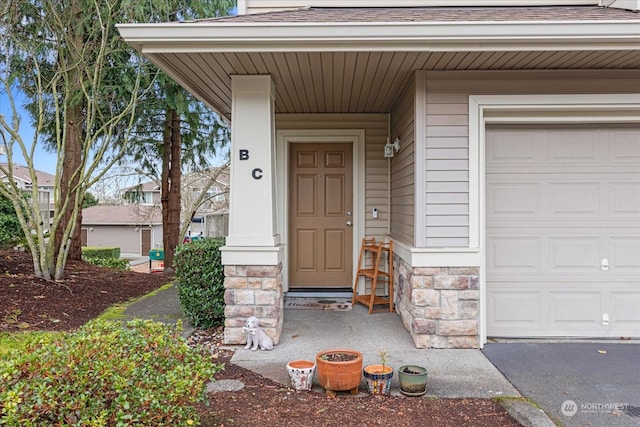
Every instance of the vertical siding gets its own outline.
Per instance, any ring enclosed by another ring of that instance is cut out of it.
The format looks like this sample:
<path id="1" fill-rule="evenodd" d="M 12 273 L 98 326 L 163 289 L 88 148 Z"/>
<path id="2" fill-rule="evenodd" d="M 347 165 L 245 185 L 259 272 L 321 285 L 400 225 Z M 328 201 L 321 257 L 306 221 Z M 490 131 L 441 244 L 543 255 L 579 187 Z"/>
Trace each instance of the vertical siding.
<path id="1" fill-rule="evenodd" d="M 424 243 L 417 242 L 416 246 L 437 247 L 466 247 L 469 241 L 469 147 L 468 104 L 469 96 L 473 94 L 561 94 L 584 93 L 630 93 L 638 90 L 638 71 L 601 71 L 467 72 L 420 72 L 426 83 L 426 113 L 424 118 L 426 126 L 426 237 Z"/>
<path id="2" fill-rule="evenodd" d="M 391 235 L 394 239 L 414 246 L 415 214 L 415 136 L 415 102 L 416 82 L 414 77 L 405 90 L 402 96 L 392 109 L 391 120 L 391 141 L 399 137 L 401 150 L 395 154 L 391 161 Z"/>
<path id="3" fill-rule="evenodd" d="M 389 217 L 388 206 L 388 176 L 387 161 L 384 157 L 384 151 L 388 130 L 388 119 L 386 114 L 277 114 L 276 119 L 276 130 L 295 129 L 365 129 L 365 157 L 364 161 L 365 185 L 365 236 L 383 237 L 387 234 Z M 372 208 L 377 208 L 379 212 L 378 220 L 372 218 Z"/>

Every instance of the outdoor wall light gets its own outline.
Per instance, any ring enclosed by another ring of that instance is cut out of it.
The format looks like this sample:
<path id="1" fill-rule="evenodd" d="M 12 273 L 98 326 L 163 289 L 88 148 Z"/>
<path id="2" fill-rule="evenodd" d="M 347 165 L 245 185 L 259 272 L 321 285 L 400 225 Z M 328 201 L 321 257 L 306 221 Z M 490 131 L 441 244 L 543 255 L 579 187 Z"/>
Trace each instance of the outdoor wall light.
<path id="1" fill-rule="evenodd" d="M 395 152 L 398 152 L 400 149 L 400 140 L 401 139 L 397 138 L 392 143 L 388 141 L 385 146 L 384 155 L 385 159 L 386 158 L 394 157 Z"/>

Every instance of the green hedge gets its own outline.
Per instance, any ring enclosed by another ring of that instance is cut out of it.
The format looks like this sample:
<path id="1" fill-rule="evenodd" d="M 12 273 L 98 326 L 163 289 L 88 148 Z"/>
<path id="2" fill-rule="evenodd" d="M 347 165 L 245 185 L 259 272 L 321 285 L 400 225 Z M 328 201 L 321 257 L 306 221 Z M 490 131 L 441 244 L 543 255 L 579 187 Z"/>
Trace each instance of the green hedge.
<path id="1" fill-rule="evenodd" d="M 120 258 L 120 247 L 82 247 L 82 258 L 85 262 L 104 267 L 114 268 L 122 270 L 130 270 L 130 265 L 128 260 Z"/>
<path id="2" fill-rule="evenodd" d="M 222 366 L 212 364 L 207 354 L 189 348 L 181 337 L 181 327 L 138 319 L 125 324 L 100 320 L 90 322 L 74 333 L 36 338 L 24 351 L 10 353 L 0 358 L 0 424 L 11 426 L 159 426 L 198 425 L 199 421 L 193 403 L 204 400 L 204 386 Z"/>
<path id="3" fill-rule="evenodd" d="M 99 258 L 104 259 L 116 259 L 120 258 L 120 247 L 82 247 L 82 255 L 83 259 Z"/>
<path id="4" fill-rule="evenodd" d="M 194 326 L 206 328 L 224 325 L 224 269 L 221 263 L 220 247 L 225 243 L 224 238 L 207 238 L 182 245 L 175 250 L 174 264 L 177 281 L 177 289 L 183 310 Z"/>

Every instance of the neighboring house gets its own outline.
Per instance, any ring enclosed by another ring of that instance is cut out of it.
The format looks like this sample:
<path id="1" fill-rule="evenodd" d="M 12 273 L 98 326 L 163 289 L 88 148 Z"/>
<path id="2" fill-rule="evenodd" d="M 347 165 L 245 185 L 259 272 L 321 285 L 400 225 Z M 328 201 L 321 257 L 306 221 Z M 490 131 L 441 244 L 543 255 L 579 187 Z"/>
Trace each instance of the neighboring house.
<path id="1" fill-rule="evenodd" d="M 181 23 L 119 25 L 123 38 L 232 124 L 230 226 L 223 257 L 226 276 L 225 343 L 242 343 L 241 327 L 247 315 L 256 315 L 277 344 L 283 323 L 283 294 L 300 289 L 334 294 L 351 287 L 361 239 L 367 235 L 394 240 L 395 308 L 419 348 L 481 348 L 489 337 L 639 337 L 640 323 L 640 17 L 640 0 L 579 1 L 295 0 L 240 0 L 240 16 Z"/>
<path id="2" fill-rule="evenodd" d="M 148 256 L 150 249 L 162 247 L 162 218 L 160 206 L 130 205 L 98 205 L 83 209 L 81 236 L 82 240 L 82 246 L 99 247 L 120 247 L 121 256 Z"/>
<path id="3" fill-rule="evenodd" d="M 212 237 L 226 236 L 228 232 L 228 217 L 229 173 L 228 168 L 213 168 L 207 171 L 185 174 L 182 178 L 182 196 L 183 221 L 190 221 L 190 226 L 187 235 L 198 235 Z M 206 187 L 206 194 L 202 194 Z"/>
<path id="4" fill-rule="evenodd" d="M 151 205 L 161 205 L 161 187 L 151 180 L 150 182 L 142 183 L 125 189 L 122 193 L 122 198 L 125 202 L 130 204 Z"/>
<path id="5" fill-rule="evenodd" d="M 49 221 L 50 226 L 54 213 L 54 198 L 55 176 L 39 170 L 34 170 L 36 177 L 38 189 L 40 210 L 42 217 Z M 29 168 L 19 164 L 13 163 L 12 177 L 18 188 L 22 189 L 26 192 L 30 192 L 33 187 L 33 182 Z M 4 163 L 0 163 L 0 182 L 9 183 L 11 178 L 3 172 L 8 169 L 8 164 Z"/>

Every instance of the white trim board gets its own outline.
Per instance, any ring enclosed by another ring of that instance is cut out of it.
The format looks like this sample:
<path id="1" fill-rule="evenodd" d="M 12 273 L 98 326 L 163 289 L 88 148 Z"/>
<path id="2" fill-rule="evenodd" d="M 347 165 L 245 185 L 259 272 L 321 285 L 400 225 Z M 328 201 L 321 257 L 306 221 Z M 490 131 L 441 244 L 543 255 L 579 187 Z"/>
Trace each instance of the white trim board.
<path id="1" fill-rule="evenodd" d="M 284 251 L 282 275 L 283 279 L 283 291 L 287 292 L 289 287 L 288 276 L 289 253 L 288 236 L 288 221 L 289 199 L 288 195 L 289 149 L 289 143 L 338 143 L 351 142 L 353 149 L 353 220 L 355 224 L 353 232 L 353 248 L 352 252 L 353 262 L 352 277 L 355 277 L 359 252 L 360 242 L 365 234 L 365 214 L 364 210 L 365 204 L 364 184 L 365 176 L 365 131 L 361 129 L 328 130 L 320 129 L 311 129 L 289 130 L 277 130 L 276 163 L 277 226 L 285 247 Z"/>
<path id="2" fill-rule="evenodd" d="M 483 347 L 487 340 L 486 327 L 487 304 L 486 297 L 486 242 L 485 229 L 486 225 L 485 208 L 485 125 L 492 123 L 548 123 L 552 124 L 569 123 L 640 123 L 640 94 L 612 94 L 542 95 L 469 95 L 469 153 L 470 231 L 480 243 L 480 314 L 479 323 L 480 347 Z"/>

